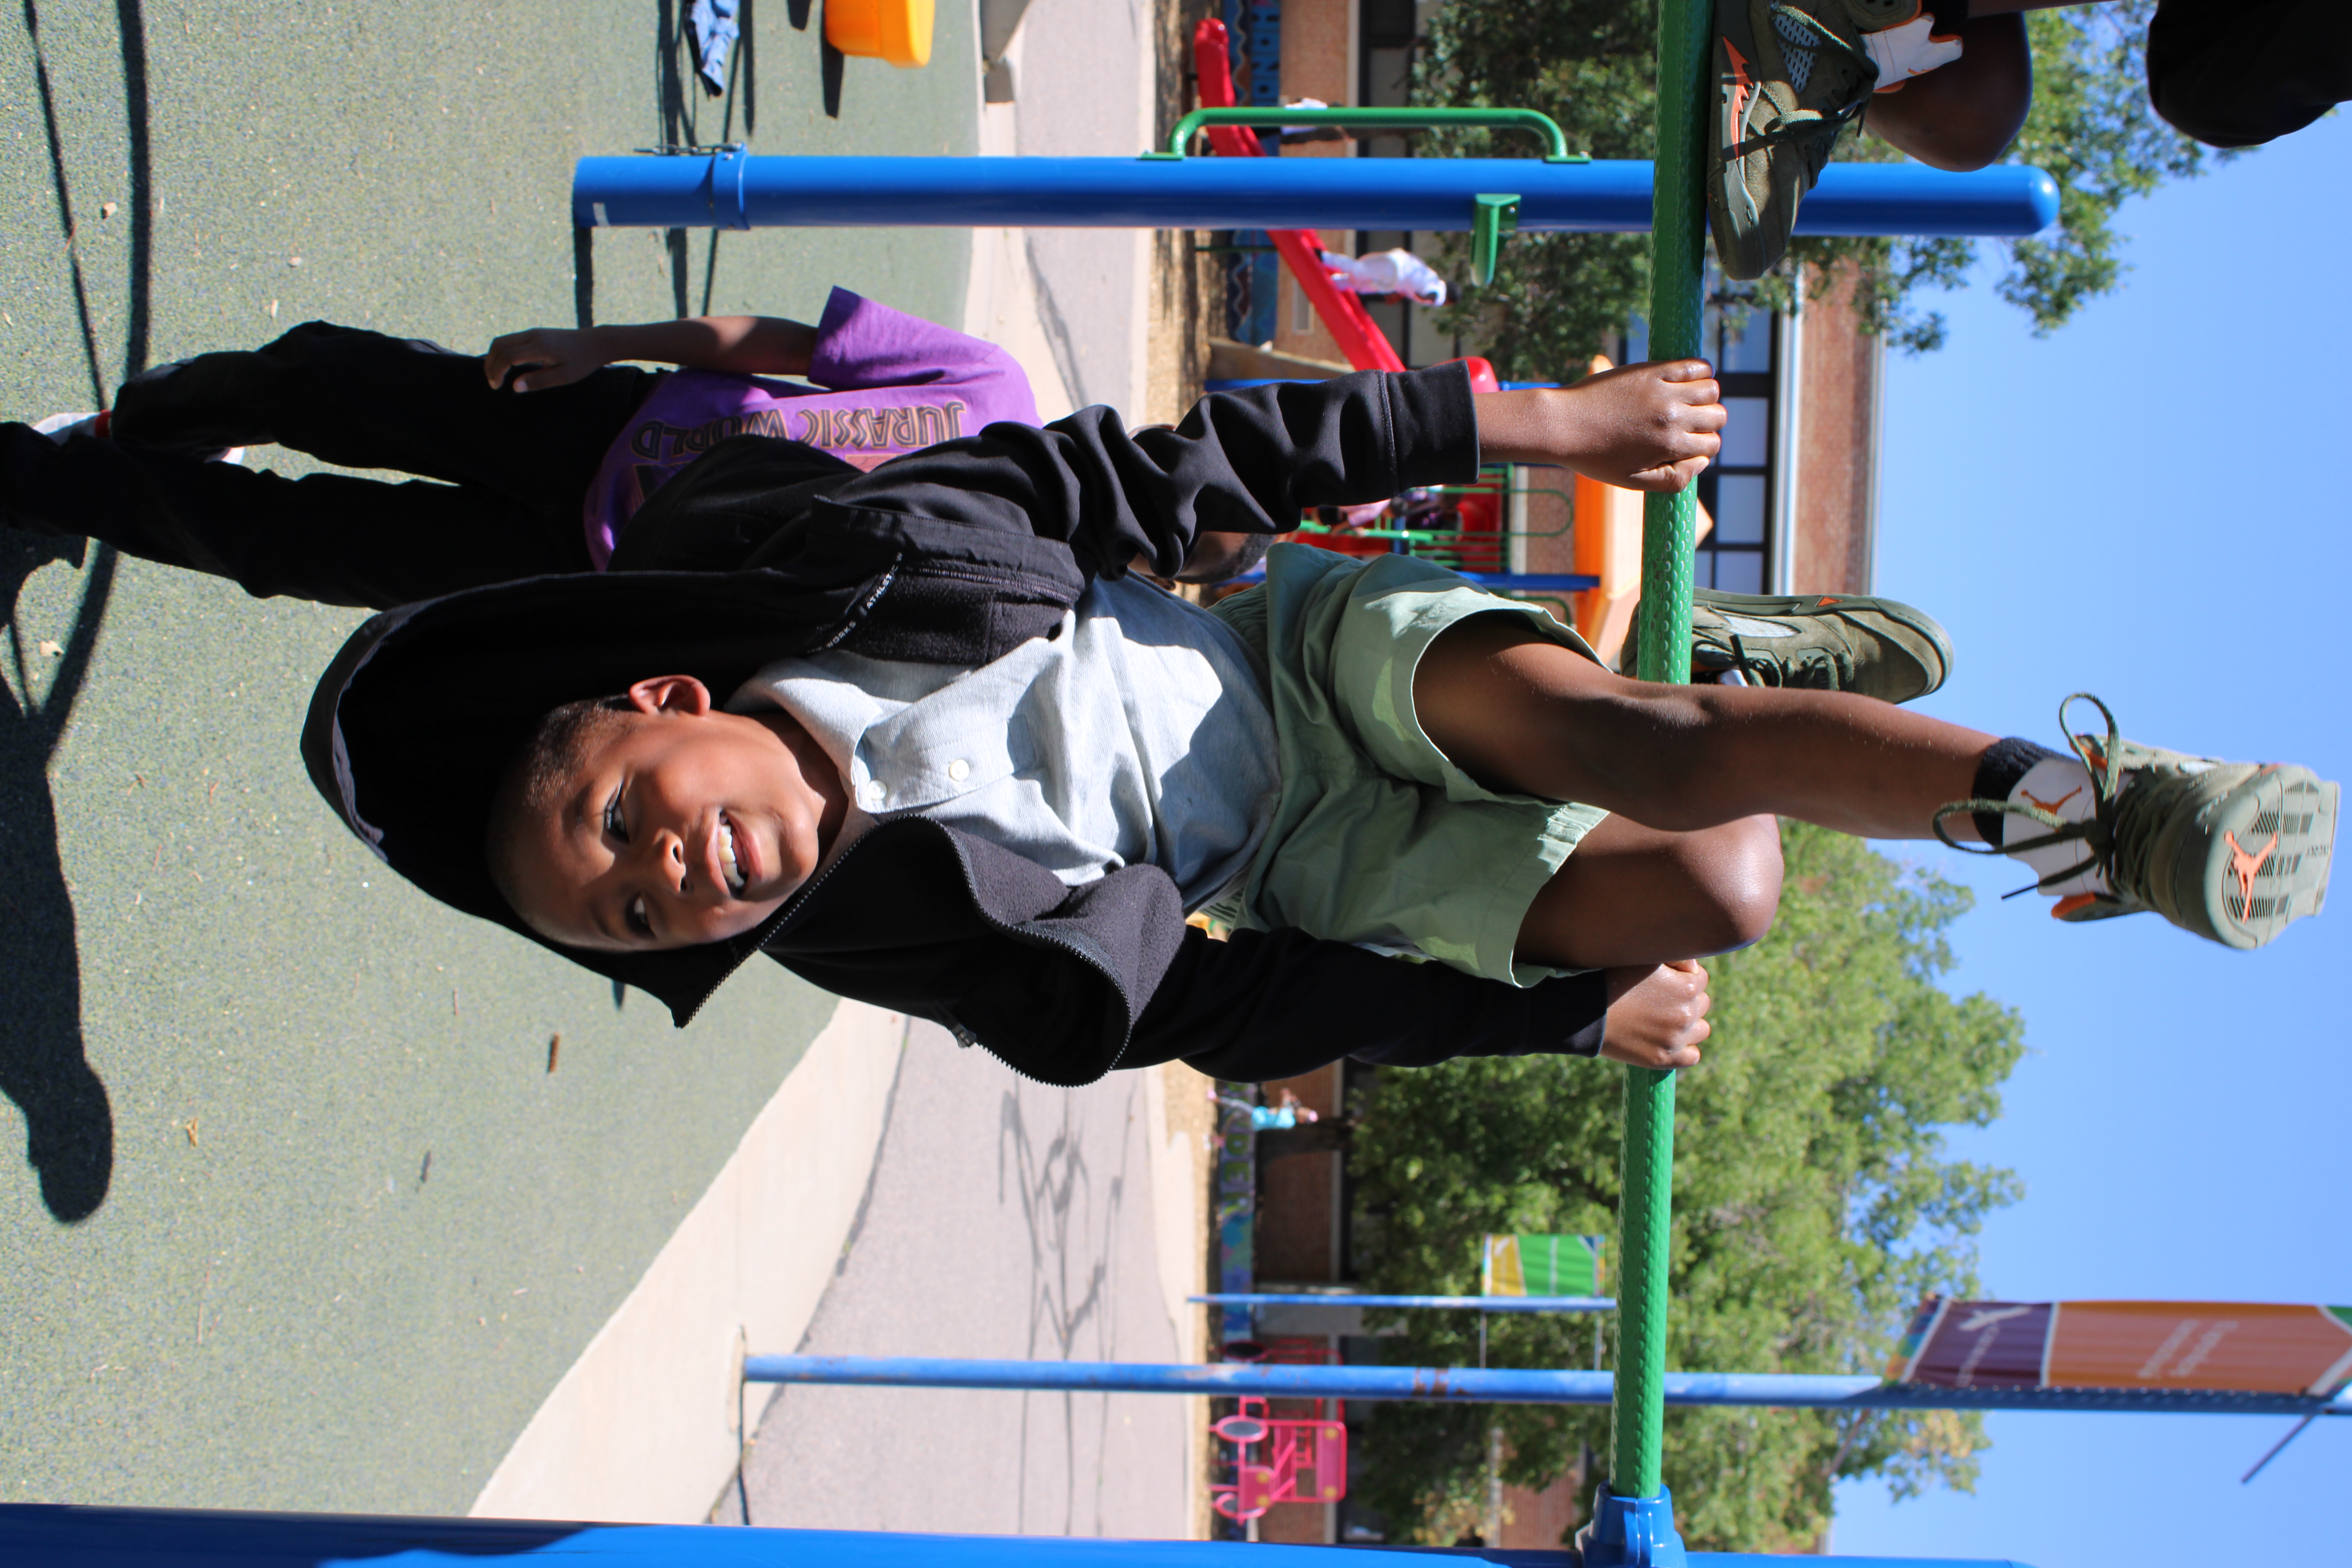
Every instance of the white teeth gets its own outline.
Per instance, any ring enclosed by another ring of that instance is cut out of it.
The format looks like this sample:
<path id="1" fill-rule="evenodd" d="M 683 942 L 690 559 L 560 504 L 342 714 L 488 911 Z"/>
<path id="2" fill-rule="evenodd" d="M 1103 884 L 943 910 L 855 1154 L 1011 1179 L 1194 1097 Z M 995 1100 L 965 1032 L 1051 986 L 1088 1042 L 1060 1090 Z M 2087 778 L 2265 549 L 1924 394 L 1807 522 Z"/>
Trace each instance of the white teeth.
<path id="1" fill-rule="evenodd" d="M 747 880 L 739 865 L 736 854 L 734 834 L 730 825 L 722 818 L 719 826 L 719 850 L 722 871 L 730 891 L 738 895 L 743 892 Z"/>

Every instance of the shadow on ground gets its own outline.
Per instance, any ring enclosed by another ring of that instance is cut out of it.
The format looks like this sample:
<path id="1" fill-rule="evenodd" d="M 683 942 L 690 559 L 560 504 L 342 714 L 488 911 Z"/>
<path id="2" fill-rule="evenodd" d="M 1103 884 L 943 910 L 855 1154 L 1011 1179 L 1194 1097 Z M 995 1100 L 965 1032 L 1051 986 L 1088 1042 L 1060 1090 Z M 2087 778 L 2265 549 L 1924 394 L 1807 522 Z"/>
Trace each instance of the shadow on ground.
<path id="1" fill-rule="evenodd" d="M 76 917 L 60 858 L 48 770 L 88 667 L 113 580 L 115 557 L 111 550 L 99 550 L 70 630 L 55 656 L 46 656 L 16 626 L 15 607 L 26 580 L 43 564 L 67 557 L 65 546 L 11 535 L 0 541 L 0 589 L 8 602 L 8 637 L 18 672 L 47 665 L 56 670 L 37 701 L 21 673 L 15 691 L 0 686 L 0 901 L 5 908 L 0 940 L 0 1091 L 16 1105 L 27 1123 L 27 1159 L 39 1179 L 43 1201 L 53 1217 L 68 1223 L 85 1219 L 100 1207 L 110 1184 L 113 1161 L 112 1120 L 105 1087 L 84 1056 Z"/>
<path id="2" fill-rule="evenodd" d="M 69 628 L 60 641 L 27 639 L 16 611 L 26 582 L 43 566 L 59 559 L 83 565 L 84 548 L 9 534 L 0 537 L 0 593 L 16 674 L 12 688 L 0 689 L 0 900 L 7 914 L 0 931 L 0 1093 L 15 1103 L 27 1123 L 27 1156 L 50 1215 L 66 1224 L 87 1219 L 104 1203 L 113 1172 L 113 1124 L 107 1089 L 85 1057 L 75 910 L 59 849 L 49 771 L 90 664 L 115 578 L 116 553 L 102 545 L 95 552 Z M 148 352 L 153 215 L 147 56 L 142 0 L 116 0 L 123 86 L 131 238 L 121 367 L 126 376 L 144 367 Z M 81 257 L 55 91 L 41 47 L 41 16 L 37 0 L 24 0 L 22 16 L 34 56 L 35 79 L 93 408 L 108 405 L 107 358 L 99 344 Z"/>

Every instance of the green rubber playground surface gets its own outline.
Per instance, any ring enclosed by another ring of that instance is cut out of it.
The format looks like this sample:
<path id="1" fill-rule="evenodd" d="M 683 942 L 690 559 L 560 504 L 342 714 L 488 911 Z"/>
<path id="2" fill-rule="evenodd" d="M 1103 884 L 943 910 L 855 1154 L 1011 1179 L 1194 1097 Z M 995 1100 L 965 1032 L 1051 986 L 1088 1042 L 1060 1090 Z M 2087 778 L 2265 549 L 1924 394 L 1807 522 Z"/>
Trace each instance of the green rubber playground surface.
<path id="1" fill-rule="evenodd" d="M 703 1189 L 832 1011 L 833 1000 L 763 964 L 727 988 L 693 1029 L 511 938 L 443 911 L 388 875 L 314 798 L 295 751 L 310 683 L 360 615 L 278 600 L 91 550 L 79 562 L 0 532 L 0 1480 L 2 1500 L 457 1513 Z M 25 0 L 0 25 L 0 417 L 89 408 L 138 365 L 264 341 L 299 321 L 325 317 L 478 350 L 496 332 L 533 325 L 740 309 L 813 317 L 835 280 L 936 320 L 960 321 L 970 249 L 962 231 L 776 231 L 685 237 L 607 230 L 576 251 L 566 193 L 575 156 L 736 136 L 766 152 L 969 153 L 974 147 L 978 79 L 967 13 L 944 6 L 928 70 L 822 59 L 814 5 L 780 0 L 758 5 L 732 100 L 706 99 L 663 47 L 683 5 L 262 5 Z"/>

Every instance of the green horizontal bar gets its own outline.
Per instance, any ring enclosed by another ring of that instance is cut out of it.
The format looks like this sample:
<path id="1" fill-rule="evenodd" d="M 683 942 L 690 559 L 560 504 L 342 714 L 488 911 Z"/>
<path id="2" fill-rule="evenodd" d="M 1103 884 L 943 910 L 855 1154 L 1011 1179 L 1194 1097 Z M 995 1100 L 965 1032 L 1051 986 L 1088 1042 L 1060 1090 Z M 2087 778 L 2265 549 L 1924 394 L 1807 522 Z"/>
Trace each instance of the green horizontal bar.
<path id="1" fill-rule="evenodd" d="M 1205 127 L 1221 125 L 1253 126 L 1329 125 L 1367 130 L 1444 129 L 1456 126 L 1526 130 L 1542 136 L 1547 143 L 1546 163 L 1579 163 L 1591 162 L 1589 154 L 1570 153 L 1563 129 L 1547 114 L 1529 109 L 1331 108 L 1315 109 L 1252 108 L 1201 108 L 1185 114 L 1172 132 L 1166 153 L 1147 153 L 1145 158 L 1182 158 L 1193 135 Z"/>

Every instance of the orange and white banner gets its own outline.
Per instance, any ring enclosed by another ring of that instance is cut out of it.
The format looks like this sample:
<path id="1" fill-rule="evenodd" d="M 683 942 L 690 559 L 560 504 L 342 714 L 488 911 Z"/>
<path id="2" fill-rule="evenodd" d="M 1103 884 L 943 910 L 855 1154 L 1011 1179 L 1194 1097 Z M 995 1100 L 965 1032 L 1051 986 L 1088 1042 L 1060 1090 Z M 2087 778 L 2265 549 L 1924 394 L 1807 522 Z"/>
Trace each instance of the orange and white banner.
<path id="1" fill-rule="evenodd" d="M 1921 1306 L 1887 1370 L 1890 1381 L 1948 1388 L 2047 1388 L 2210 1391 L 2331 1395 L 2352 1381 L 2352 1307 L 2208 1302 L 2084 1301 L 2030 1303 L 1931 1300 Z"/>

